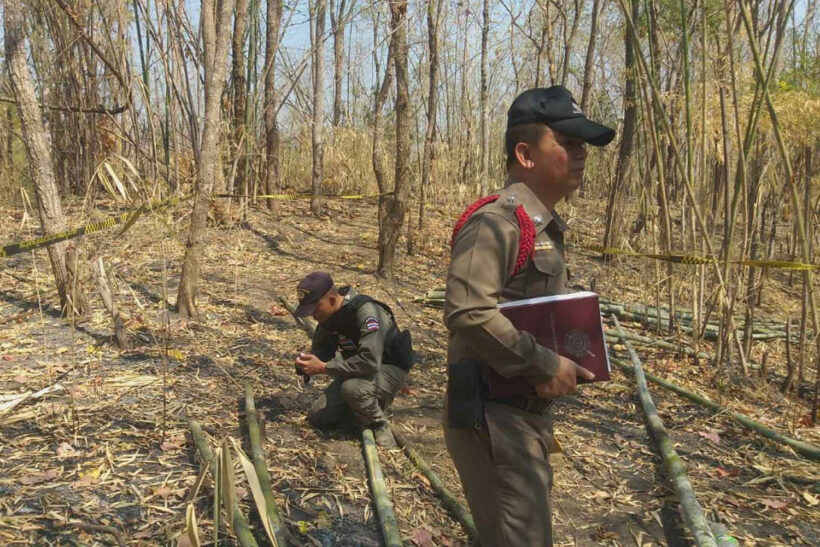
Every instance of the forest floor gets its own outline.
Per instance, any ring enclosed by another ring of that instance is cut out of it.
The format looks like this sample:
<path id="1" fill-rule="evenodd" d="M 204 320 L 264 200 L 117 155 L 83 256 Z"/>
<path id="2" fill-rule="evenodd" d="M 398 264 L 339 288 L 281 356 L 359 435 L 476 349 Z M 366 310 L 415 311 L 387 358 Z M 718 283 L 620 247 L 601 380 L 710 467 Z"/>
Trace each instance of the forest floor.
<path id="1" fill-rule="evenodd" d="M 305 411 L 327 381 L 303 388 L 293 371 L 293 358 L 310 340 L 277 301 L 277 294 L 294 301 L 296 282 L 312 269 L 327 269 L 339 284 L 350 284 L 390 305 L 412 334 L 421 359 L 392 409 L 392 422 L 461 498 L 461 488 L 443 442 L 440 424 L 445 380 L 446 333 L 439 310 L 412 302 L 413 298 L 445 284 L 449 231 L 458 210 L 429 210 L 428 226 L 414 257 L 400 251 L 393 280 L 375 278 L 377 229 L 375 204 L 368 202 L 327 202 L 323 216 L 309 216 L 307 202 L 287 202 L 278 221 L 262 210 L 251 210 L 247 222 L 208 230 L 198 305 L 202 315 L 198 322 L 172 315 L 166 331 L 162 295 L 174 302 L 187 229 L 183 205 L 167 213 L 168 223 L 145 217 L 120 238 L 114 229 L 79 240 L 84 259 L 102 254 L 117 278 L 117 297 L 136 342 L 134 349 L 120 352 L 111 343 L 111 321 L 87 280 L 94 312 L 74 326 L 60 317 L 45 251 L 16 255 L 0 265 L 0 394 L 24 393 L 60 383 L 61 391 L 25 401 L 0 417 L 0 545 L 114 545 L 115 535 L 87 525 L 112 526 L 128 545 L 184 544 L 186 506 L 193 501 L 203 541 L 213 538 L 210 482 L 194 491 L 200 468 L 186 420 L 197 419 L 216 444 L 229 435 L 247 446 L 242 385 L 250 380 L 265 424 L 264 445 L 280 511 L 295 542 L 304 545 L 379 545 L 381 540 L 357 434 L 347 432 L 321 433 L 305 422 Z M 565 454 L 554 457 L 553 521 L 556 545 L 691 545 L 653 441 L 647 434 L 633 379 L 614 369 L 612 381 L 585 387 L 556 404 L 555 430 Z M 706 512 L 723 520 L 742 545 L 820 545 L 820 466 L 733 423 L 650 384 L 655 402 Z M 782 397 L 776 383 L 723 371 L 714 383 L 709 365 L 637 346 L 646 369 L 795 438 L 820 444 L 820 430 L 807 423 L 809 394 Z M 378 451 L 404 542 L 417 546 L 466 544 L 466 536 L 400 449 Z M 594 278 L 597 292 L 608 299 L 634 303 L 653 302 L 654 262 L 629 258 L 603 266 L 595 256 L 573 248 L 568 257 L 574 285 L 588 287 Z M 560 206 L 570 225 L 569 242 L 598 242 L 601 234 L 601 203 L 591 199 Z M 799 281 L 789 287 L 787 274 L 771 273 L 758 314 L 783 320 L 798 309 Z M 0 228 L 7 242 L 29 237 L 19 210 L 0 210 Z M 247 483 L 240 481 L 238 495 L 260 542 L 263 536 Z M 783 372 L 783 342 L 755 345 L 754 359 L 768 348 L 772 373 Z M 690 266 L 674 266 L 681 281 L 692 278 Z M 621 322 L 629 331 L 644 332 L 640 324 Z M 90 220 L 111 214 L 100 208 Z"/>

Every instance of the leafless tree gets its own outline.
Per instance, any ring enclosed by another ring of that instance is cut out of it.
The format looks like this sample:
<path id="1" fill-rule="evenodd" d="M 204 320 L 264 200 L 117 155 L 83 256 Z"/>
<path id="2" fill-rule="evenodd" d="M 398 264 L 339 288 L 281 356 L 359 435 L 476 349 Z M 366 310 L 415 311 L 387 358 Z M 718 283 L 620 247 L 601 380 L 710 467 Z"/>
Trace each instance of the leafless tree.
<path id="1" fill-rule="evenodd" d="M 183 263 L 177 299 L 177 310 L 181 316 L 197 317 L 196 300 L 201 273 L 201 263 L 204 251 L 205 228 L 215 180 L 223 177 L 218 142 L 221 117 L 221 99 L 225 84 L 228 46 L 230 38 L 230 20 L 234 5 L 233 0 L 221 0 L 218 4 L 213 0 L 202 0 L 201 11 L 205 82 L 205 103 L 204 126 L 196 180 L 196 188 L 188 238 Z"/>

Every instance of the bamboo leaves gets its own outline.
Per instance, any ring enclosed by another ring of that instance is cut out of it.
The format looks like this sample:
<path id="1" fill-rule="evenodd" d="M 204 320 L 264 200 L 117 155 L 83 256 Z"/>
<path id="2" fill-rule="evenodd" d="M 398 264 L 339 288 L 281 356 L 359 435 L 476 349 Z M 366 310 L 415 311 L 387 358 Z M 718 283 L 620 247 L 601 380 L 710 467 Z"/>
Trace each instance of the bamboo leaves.
<path id="1" fill-rule="evenodd" d="M 235 440 L 231 439 L 234 449 L 238 456 L 244 472 L 250 486 L 254 501 L 267 536 L 272 545 L 276 546 L 279 545 L 276 538 L 273 533 L 273 527 L 268 514 L 268 510 L 260 481 L 253 464 Z"/>
<path id="2" fill-rule="evenodd" d="M 194 506 L 191 502 L 186 509 L 186 532 L 188 540 L 192 547 L 200 547 L 201 543 L 199 537 L 198 525 L 197 524 Z"/>
<path id="3" fill-rule="evenodd" d="M 214 542 L 218 544 L 220 505 L 224 506 L 228 518 L 227 520 L 240 545 L 244 547 L 255 547 L 257 543 L 253 536 L 247 520 L 238 506 L 234 483 L 233 462 L 230 456 L 230 446 L 225 438 L 215 454 L 210 447 L 200 426 L 195 420 L 189 420 L 189 427 L 202 461 L 209 464 L 214 486 Z"/>

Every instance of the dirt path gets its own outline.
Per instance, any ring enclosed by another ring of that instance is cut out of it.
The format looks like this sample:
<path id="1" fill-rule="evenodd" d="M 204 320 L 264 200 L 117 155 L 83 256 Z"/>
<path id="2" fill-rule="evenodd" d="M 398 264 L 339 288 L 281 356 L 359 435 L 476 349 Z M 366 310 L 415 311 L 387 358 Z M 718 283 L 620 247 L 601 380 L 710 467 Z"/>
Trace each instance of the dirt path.
<path id="1" fill-rule="evenodd" d="M 265 426 L 265 447 L 278 500 L 290 531 L 305 545 L 378 545 L 380 541 L 357 435 L 351 432 L 321 434 L 305 424 L 303 414 L 324 384 L 303 388 L 294 376 L 291 361 L 308 337 L 276 304 L 276 293 L 292 298 L 296 282 L 311 269 L 326 269 L 340 282 L 349 283 L 393 306 L 402 325 L 411 329 L 422 360 L 393 409 L 393 421 L 455 492 L 461 490 L 443 444 L 440 428 L 446 335 L 438 310 L 412 303 L 412 298 L 443 284 L 447 258 L 446 240 L 451 214 L 431 211 L 430 229 L 417 256 L 399 256 L 397 278 L 388 282 L 374 278 L 376 233 L 374 205 L 330 204 L 327 217 L 306 216 L 306 203 L 297 205 L 277 224 L 261 211 L 253 211 L 248 225 L 211 231 L 199 303 L 205 318 L 199 323 L 171 317 L 168 363 L 163 367 L 162 279 L 167 268 L 167 294 L 174 299 L 182 244 L 170 237 L 163 252 L 152 238 L 166 229 L 152 221 L 138 223 L 121 242 L 108 233 L 95 236 L 83 248 L 102 249 L 118 274 L 120 299 L 142 344 L 129 352 L 116 352 L 108 342 L 110 324 L 100 308 L 75 331 L 54 315 L 55 292 L 41 289 L 44 314 L 40 317 L 34 279 L 47 286 L 45 253 L 37 253 L 37 275 L 30 255 L 20 255 L 0 269 L 0 319 L 34 308 L 36 313 L 4 326 L 0 338 L 0 394 L 36 390 L 59 381 L 66 391 L 47 399 L 23 404 L 0 418 L 0 544 L 81 544 L 113 542 L 113 535 L 79 530 L 78 522 L 116 527 L 131 544 L 153 545 L 173 540 L 183 531 L 186 502 L 193 496 L 203 538 L 212 538 L 210 486 L 191 491 L 199 471 L 185 421 L 196 418 L 215 441 L 229 435 L 246 442 L 241 403 L 242 382 L 253 381 Z M 556 405 L 556 432 L 566 454 L 555 459 L 554 516 L 556 545 L 689 545 L 674 499 L 644 426 L 632 380 L 616 371 L 612 383 L 589 387 Z M 743 545 L 820 545 L 817 479 L 820 474 L 816 466 L 692 405 L 653 388 L 654 398 L 706 510 L 717 510 Z M 404 540 L 417 545 L 459 545 L 467 539 L 405 456 L 398 449 L 379 454 Z M 707 374 L 682 361 L 640 350 L 646 368 L 680 383 L 699 385 L 709 396 L 792 434 L 818 442 L 818 433 L 794 426 L 800 407 L 763 388 L 727 383 L 718 392 L 706 386 Z M 575 282 L 583 285 L 596 278 L 598 291 L 610 298 L 636 302 L 646 296 L 633 286 L 643 270 L 625 266 L 605 270 L 593 260 L 578 253 L 571 261 Z M 573 237 L 589 237 L 594 228 L 577 221 Z M 241 488 L 242 506 L 253 505 L 247 488 Z M 169 396 L 162 402 L 163 370 Z"/>

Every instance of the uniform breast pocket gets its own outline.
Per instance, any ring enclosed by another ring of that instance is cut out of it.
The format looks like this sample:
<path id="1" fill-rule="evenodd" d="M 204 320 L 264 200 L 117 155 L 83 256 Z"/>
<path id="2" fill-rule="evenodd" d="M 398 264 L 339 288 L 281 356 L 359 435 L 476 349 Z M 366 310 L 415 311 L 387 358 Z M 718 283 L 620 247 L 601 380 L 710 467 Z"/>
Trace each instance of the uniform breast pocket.
<path id="1" fill-rule="evenodd" d="M 533 267 L 531 271 L 533 276 L 528 285 L 528 297 L 563 293 L 566 282 L 565 263 L 559 251 L 553 247 L 547 250 L 536 250 L 532 261 Z"/>
<path id="2" fill-rule="evenodd" d="M 535 251 L 533 261 L 535 267 L 542 275 L 549 276 L 559 276 L 564 268 L 564 262 L 557 250 L 553 248 L 552 250 Z"/>

